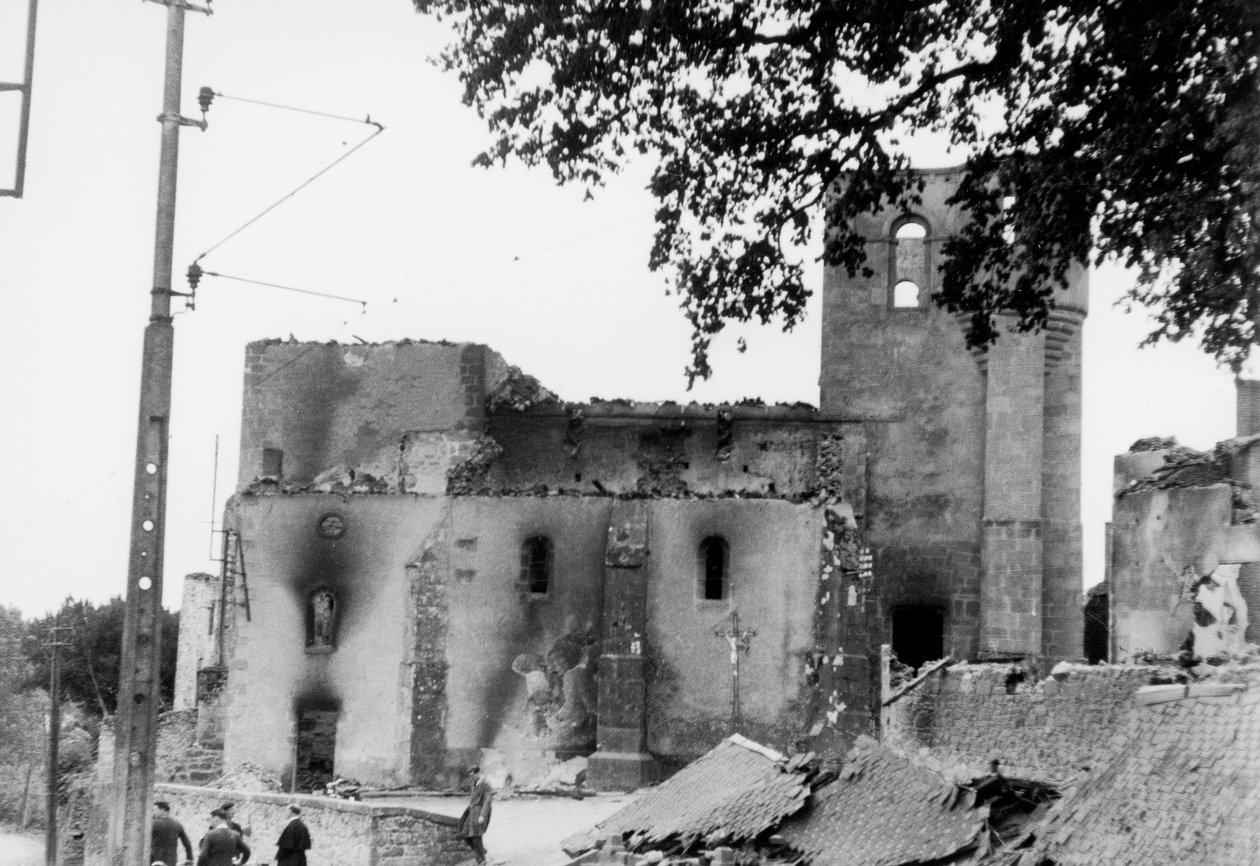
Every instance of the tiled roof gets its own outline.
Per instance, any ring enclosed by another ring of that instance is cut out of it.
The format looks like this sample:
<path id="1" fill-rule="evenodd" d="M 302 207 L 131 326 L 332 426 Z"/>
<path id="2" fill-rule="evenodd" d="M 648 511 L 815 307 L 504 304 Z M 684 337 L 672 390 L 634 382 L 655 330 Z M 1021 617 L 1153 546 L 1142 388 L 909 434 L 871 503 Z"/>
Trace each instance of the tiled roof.
<path id="1" fill-rule="evenodd" d="M 1051 812 L 1028 853 L 1019 861 L 1022 866 L 1039 866 L 1044 863 L 1125 866 L 1260 864 L 1260 735 L 1260 682 L 1252 675 L 1249 689 L 1212 683 L 1144 689 L 1137 694 L 1137 707 L 1128 724 L 1113 738 L 1114 757 Z"/>
<path id="2" fill-rule="evenodd" d="M 629 835 L 627 843 L 630 848 L 643 848 L 674 839 L 684 848 L 697 841 L 714 844 L 750 839 L 777 825 L 783 818 L 801 809 L 809 796 L 811 774 L 801 760 L 788 758 L 735 734 L 658 786 L 590 830 L 562 841 L 563 850 L 575 854 L 593 848 L 597 842 L 612 835 Z"/>
<path id="3" fill-rule="evenodd" d="M 934 862 L 976 846 L 982 837 L 989 808 L 974 806 L 974 792 L 957 786 L 934 771 L 915 765 L 863 735 L 851 751 L 837 781 L 817 790 L 809 812 L 784 824 L 779 833 L 790 846 L 803 854 L 811 866 L 882 866 Z"/>

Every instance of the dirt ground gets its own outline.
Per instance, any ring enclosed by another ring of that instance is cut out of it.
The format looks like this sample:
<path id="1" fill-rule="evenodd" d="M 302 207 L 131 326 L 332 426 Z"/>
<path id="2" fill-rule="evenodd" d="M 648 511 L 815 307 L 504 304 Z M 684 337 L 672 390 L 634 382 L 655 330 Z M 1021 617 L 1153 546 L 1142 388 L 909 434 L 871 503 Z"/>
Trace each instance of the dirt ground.
<path id="1" fill-rule="evenodd" d="M 42 833 L 38 834 L 26 833 L 21 834 L 0 830 L 0 866 L 43 866 L 44 860 L 44 849 Z"/>
<path id="2" fill-rule="evenodd" d="M 560 840 L 588 828 L 633 800 L 635 794 L 602 794 L 580 800 L 557 797 L 519 796 L 495 800 L 489 828 L 484 841 L 490 860 L 510 866 L 559 866 L 569 860 L 559 846 Z M 458 817 L 465 805 L 464 799 L 457 797 L 433 797 L 383 801 L 373 798 L 373 803 L 395 803 Z"/>

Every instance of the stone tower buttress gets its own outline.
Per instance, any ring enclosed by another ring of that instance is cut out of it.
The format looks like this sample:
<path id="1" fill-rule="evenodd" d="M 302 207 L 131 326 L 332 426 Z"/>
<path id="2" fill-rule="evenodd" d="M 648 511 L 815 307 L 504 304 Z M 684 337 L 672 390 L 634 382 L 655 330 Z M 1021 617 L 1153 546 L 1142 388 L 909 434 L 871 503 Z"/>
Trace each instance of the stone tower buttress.
<path id="1" fill-rule="evenodd" d="M 1080 431 L 1080 327 L 1086 313 L 1087 274 L 1073 271 L 1068 289 L 1059 291 L 1049 328 L 1037 333 L 1015 333 L 1004 326 L 1000 341 L 987 351 L 968 351 L 961 322 L 930 303 L 930 295 L 938 286 L 943 244 L 964 225 L 966 215 L 946 202 L 961 177 L 961 169 L 924 170 L 922 204 L 908 215 L 892 208 L 861 219 L 872 277 L 850 277 L 841 269 L 827 269 L 824 280 L 821 404 L 824 414 L 869 419 L 871 463 L 865 530 L 875 555 L 883 624 L 871 623 L 881 640 L 894 640 L 891 617 L 899 607 L 943 612 L 943 650 L 968 657 L 1078 658 L 1081 654 Z"/>

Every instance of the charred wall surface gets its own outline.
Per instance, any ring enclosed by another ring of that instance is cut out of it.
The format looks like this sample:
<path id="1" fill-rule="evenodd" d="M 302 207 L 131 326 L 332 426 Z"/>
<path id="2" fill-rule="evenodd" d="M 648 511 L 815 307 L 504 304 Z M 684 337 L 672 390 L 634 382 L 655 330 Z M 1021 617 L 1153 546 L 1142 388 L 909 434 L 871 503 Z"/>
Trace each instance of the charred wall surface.
<path id="1" fill-rule="evenodd" d="M 538 407 L 522 412 L 496 412 L 489 418 L 487 432 L 503 451 L 485 476 L 480 493 L 506 494 L 555 491 L 580 494 L 659 497 L 728 496 L 798 500 L 815 497 L 829 480 L 819 476 L 818 444 L 823 435 L 844 438 L 850 459 L 842 468 L 844 488 L 856 499 L 859 513 L 865 485 L 865 427 L 860 423 L 820 417 L 812 407 L 756 407 L 602 402 Z"/>
<path id="2" fill-rule="evenodd" d="M 246 352 L 239 486 L 246 487 L 258 479 L 277 485 L 308 486 L 323 474 L 338 469 L 355 469 L 387 484 L 397 474 L 406 436 L 462 433 L 472 436 L 482 426 L 487 392 L 494 389 L 508 374 L 503 359 L 483 345 L 405 341 L 377 344 L 302 343 L 274 341 L 251 342 Z"/>

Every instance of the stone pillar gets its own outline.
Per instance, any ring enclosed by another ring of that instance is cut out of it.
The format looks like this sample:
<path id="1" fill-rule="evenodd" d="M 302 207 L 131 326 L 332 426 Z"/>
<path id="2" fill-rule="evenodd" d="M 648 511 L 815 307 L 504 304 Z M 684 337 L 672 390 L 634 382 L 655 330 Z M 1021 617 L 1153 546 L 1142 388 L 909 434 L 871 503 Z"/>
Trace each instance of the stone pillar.
<path id="1" fill-rule="evenodd" d="M 1260 381 L 1236 378 L 1236 435 L 1240 437 L 1253 435 L 1260 432 Z M 1244 636 L 1245 641 L 1260 643 L 1260 563 L 1248 562 L 1241 565 L 1238 577 L 1238 590 L 1248 606 L 1249 620 Z M 1231 469 L 1237 480 L 1243 481 L 1251 485 L 1250 495 L 1260 501 L 1260 447 L 1250 446 L 1237 456 Z"/>
<path id="2" fill-rule="evenodd" d="M 616 500 L 609 524 L 604 573 L 603 645 L 598 668 L 598 701 L 597 750 L 588 760 L 587 781 L 594 789 L 604 791 L 630 791 L 654 780 L 654 760 L 647 751 L 645 662 L 647 606 L 646 561 L 648 555 L 647 506 L 642 500 Z"/>
<path id="3" fill-rule="evenodd" d="M 1042 656 L 1050 663 L 1084 658 L 1084 642 L 1082 608 L 1083 562 L 1083 536 L 1081 523 L 1082 349 L 1081 326 L 1085 317 L 1085 310 L 1064 305 L 1053 311 L 1046 335 L 1044 391 L 1043 515 Z"/>
<path id="4" fill-rule="evenodd" d="M 1043 440 L 1045 334 L 1020 334 L 1004 329 L 1000 339 L 988 351 L 985 416 L 984 505 L 982 527 L 981 627 L 979 650 L 981 657 L 1040 656 L 1042 649 L 1043 493 Z"/>

